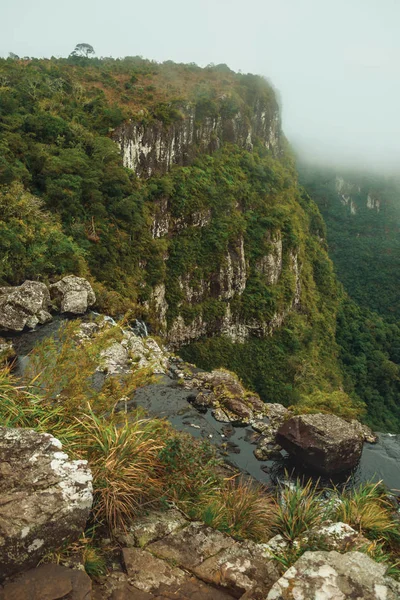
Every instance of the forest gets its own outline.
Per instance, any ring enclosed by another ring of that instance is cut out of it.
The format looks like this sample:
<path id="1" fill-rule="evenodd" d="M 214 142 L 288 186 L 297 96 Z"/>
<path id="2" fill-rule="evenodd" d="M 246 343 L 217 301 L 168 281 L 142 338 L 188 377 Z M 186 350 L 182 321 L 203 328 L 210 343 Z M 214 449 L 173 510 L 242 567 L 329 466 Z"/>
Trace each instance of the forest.
<path id="1" fill-rule="evenodd" d="M 297 406 L 300 411 L 326 410 L 350 418 L 360 416 L 377 430 L 400 431 L 399 377 L 400 353 L 400 328 L 396 322 L 399 307 L 393 274 L 398 263 L 398 231 L 392 218 L 394 202 L 378 214 L 359 208 L 360 221 L 352 221 L 357 255 L 337 216 L 343 207 L 314 173 L 298 178 L 292 153 L 284 140 L 280 156 L 274 155 L 259 140 L 251 150 L 227 143 L 211 154 L 200 154 L 189 164 L 172 168 L 169 173 L 142 179 L 124 166 L 119 149 L 112 136 L 116 128 L 129 120 L 146 125 L 156 122 L 167 127 L 184 119 L 183 109 L 190 101 L 198 120 L 241 114 L 250 115 L 259 100 L 275 103 L 273 88 L 259 76 L 233 73 L 225 64 L 202 69 L 194 64 L 155 63 L 138 57 L 103 59 L 72 56 L 67 59 L 0 59 L 0 285 L 17 285 L 30 278 L 51 282 L 69 272 L 89 278 L 96 292 L 99 310 L 114 315 L 145 319 L 157 334 L 159 325 L 150 305 L 154 286 L 165 283 L 168 327 L 180 313 L 188 324 L 200 313 L 214 328 L 215 333 L 180 349 L 182 356 L 207 369 L 223 366 L 236 371 L 250 389 L 257 391 L 265 401 Z M 242 236 L 250 267 L 245 292 L 232 300 L 232 310 L 241 320 L 267 321 L 286 308 L 296 286 L 289 262 L 290 253 L 298 249 L 301 264 L 302 308 L 289 314 L 282 327 L 265 337 L 254 336 L 239 344 L 217 333 L 225 305 L 211 296 L 191 304 L 184 299 L 178 280 L 186 273 L 195 273 L 199 282 L 212 276 L 211 269 Z M 151 231 L 155 207 L 166 198 L 172 219 L 187 221 L 194 212 L 209 211 L 212 219 L 206 228 L 187 227 L 168 237 L 154 238 Z M 255 267 L 259 258 L 270 246 L 264 232 L 281 232 L 283 241 L 283 270 L 278 285 L 267 286 Z M 383 266 L 377 266 L 371 254 L 379 247 Z M 371 246 L 368 235 L 357 237 L 358 229 L 370 233 L 378 246 Z M 328 246 L 337 274 L 327 253 Z M 389 198 L 394 190 L 385 188 Z M 348 256 L 359 256 L 350 262 Z"/>

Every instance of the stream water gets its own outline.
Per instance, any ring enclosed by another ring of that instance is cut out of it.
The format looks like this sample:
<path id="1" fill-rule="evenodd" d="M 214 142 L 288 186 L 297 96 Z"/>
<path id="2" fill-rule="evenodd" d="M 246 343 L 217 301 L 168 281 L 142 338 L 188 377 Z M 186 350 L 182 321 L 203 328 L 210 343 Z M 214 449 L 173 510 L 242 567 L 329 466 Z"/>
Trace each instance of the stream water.
<path id="1" fill-rule="evenodd" d="M 201 413 L 189 403 L 197 391 L 184 389 L 175 379 L 167 375 L 159 375 L 156 383 L 138 389 L 127 404 L 129 410 L 140 406 L 146 410 L 150 416 L 165 418 L 178 430 L 189 433 L 195 438 L 205 438 L 219 447 L 228 462 L 263 483 L 275 485 L 279 480 L 287 479 L 287 472 L 291 477 L 308 476 L 316 480 L 318 476 L 314 473 L 298 467 L 283 450 L 279 460 L 265 461 L 258 461 L 253 454 L 257 441 L 257 435 L 250 426 L 236 427 L 216 421 L 209 411 Z M 340 485 L 349 480 L 350 486 L 365 481 L 383 481 L 395 494 L 400 495 L 400 436 L 388 433 L 380 433 L 378 443 L 374 444 L 365 443 L 361 459 L 357 468 L 350 473 L 337 477 L 332 481 L 321 481 L 327 485 Z M 52 322 L 33 331 L 13 336 L 13 342 L 18 355 L 17 374 L 22 372 L 29 353 L 37 342 L 51 335 L 56 335 L 62 320 L 55 318 Z"/>

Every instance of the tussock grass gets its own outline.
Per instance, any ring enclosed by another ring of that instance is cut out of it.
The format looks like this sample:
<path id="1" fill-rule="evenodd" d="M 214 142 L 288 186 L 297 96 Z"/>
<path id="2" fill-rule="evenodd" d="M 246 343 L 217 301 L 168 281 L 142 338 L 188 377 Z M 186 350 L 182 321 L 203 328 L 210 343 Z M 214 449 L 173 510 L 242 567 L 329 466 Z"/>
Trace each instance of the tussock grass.
<path id="1" fill-rule="evenodd" d="M 271 494 L 267 493 L 264 487 L 253 482 L 240 479 L 227 481 L 204 506 L 199 512 L 199 517 L 210 526 L 228 533 L 239 539 L 249 538 L 258 542 L 266 542 L 272 536 L 272 524 L 276 517 L 277 505 Z"/>
<path id="2" fill-rule="evenodd" d="M 361 533 L 370 535 L 373 537 L 386 537 L 391 534 L 399 531 L 399 525 L 393 520 L 393 507 L 387 497 L 387 492 L 381 482 L 376 483 L 365 483 L 360 485 L 356 488 L 344 490 L 340 495 L 335 514 L 335 518 L 348 524 Z"/>
<path id="3" fill-rule="evenodd" d="M 82 454 L 88 461 L 92 471 L 95 501 L 93 511 L 94 518 L 98 521 L 105 521 L 112 531 L 118 528 L 125 528 L 144 506 L 157 503 L 163 489 L 163 472 L 162 465 L 158 457 L 160 451 L 164 446 L 161 436 L 165 427 L 162 421 L 139 419 L 130 421 L 126 418 L 121 422 L 109 422 L 97 416 L 89 409 L 88 415 L 83 419 L 78 419 L 82 434 Z"/>
<path id="4" fill-rule="evenodd" d="M 276 517 L 273 527 L 274 533 L 279 533 L 286 539 L 291 542 L 308 530 L 321 524 L 326 517 L 326 509 L 323 500 L 323 491 L 318 489 L 318 483 L 314 485 L 312 481 L 308 480 L 303 486 L 299 479 L 295 483 L 288 486 L 284 485 L 280 487 L 278 506 Z"/>

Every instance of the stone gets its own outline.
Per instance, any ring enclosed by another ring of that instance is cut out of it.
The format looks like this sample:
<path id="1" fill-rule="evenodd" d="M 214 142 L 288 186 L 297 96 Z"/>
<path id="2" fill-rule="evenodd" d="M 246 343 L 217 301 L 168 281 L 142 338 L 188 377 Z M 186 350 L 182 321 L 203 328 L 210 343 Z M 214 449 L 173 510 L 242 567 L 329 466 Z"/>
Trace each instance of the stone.
<path id="1" fill-rule="evenodd" d="M 274 584 L 266 597 L 267 600 L 343 600 L 347 598 L 355 600 L 400 600 L 400 583 L 385 575 L 386 566 L 382 563 L 377 563 L 365 554 L 358 552 L 353 552 L 342 554 L 335 551 L 328 552 L 324 551 L 312 552 L 308 551 L 304 553 L 296 563 L 286 571 L 282 577 Z"/>
<path id="2" fill-rule="evenodd" d="M 78 314 L 84 314 L 89 308 L 95 304 L 96 300 L 95 294 L 90 284 L 86 279 L 72 275 L 65 277 L 56 283 L 50 286 L 50 291 L 51 297 L 57 307 L 62 313 Z"/>
<path id="3" fill-rule="evenodd" d="M 330 414 L 306 414 L 293 417 L 283 423 L 277 434 L 277 442 L 298 461 L 324 474 L 334 474 L 354 468 L 358 463 L 361 456 L 363 444 L 363 437 L 357 427 L 341 418 Z"/>
<path id="4" fill-rule="evenodd" d="M 229 411 L 231 413 L 236 416 L 241 423 L 248 423 L 255 418 L 252 411 L 244 402 L 237 398 L 226 397 L 221 400 L 223 408 L 225 412 Z"/>
<path id="5" fill-rule="evenodd" d="M 346 552 L 352 550 L 361 548 L 363 546 L 369 546 L 371 542 L 347 524 L 340 522 L 333 523 L 308 530 L 306 533 L 296 540 L 300 544 L 304 545 L 311 541 L 326 550 L 335 550 L 339 552 Z"/>
<path id="6" fill-rule="evenodd" d="M 285 552 L 289 547 L 289 543 L 282 535 L 278 534 L 272 538 L 266 543 L 262 544 L 263 548 L 263 555 L 267 558 L 271 559 Z"/>
<path id="7" fill-rule="evenodd" d="M 60 600 L 64 598 L 67 600 L 91 600 L 92 584 L 90 577 L 84 571 L 71 569 L 66 567 L 54 564 L 43 564 L 18 576 L 10 582 L 7 582 L 0 591 L 0 600 Z"/>
<path id="8" fill-rule="evenodd" d="M 12 362 L 16 357 L 16 352 L 12 342 L 13 341 L 0 337 L 0 365 Z"/>
<path id="9" fill-rule="evenodd" d="M 2 469 L 0 480 L 0 552 L 1 576 L 5 577 L 29 568 L 35 566 L 44 555 L 61 546 L 66 541 L 72 542 L 78 539 L 84 529 L 92 503 L 92 477 L 86 461 L 82 460 L 71 461 L 62 450 L 61 443 L 49 434 L 35 432 L 31 430 L 0 427 L 0 462 Z"/>
<path id="10" fill-rule="evenodd" d="M 293 414 L 285 407 L 281 404 L 277 403 L 266 403 L 264 406 L 264 411 L 265 415 L 269 418 L 271 424 L 275 426 L 279 426 Z"/>
<path id="11" fill-rule="evenodd" d="M 224 549 L 229 548 L 235 545 L 234 540 L 228 536 L 201 523 L 197 522 L 193 522 L 187 527 L 181 530 L 175 531 L 165 538 L 149 545 L 146 548 L 158 557 L 173 561 L 185 569 L 191 569 L 195 566 Z"/>
<path id="12" fill-rule="evenodd" d="M 281 456 L 282 447 L 275 443 L 270 441 L 269 438 L 262 438 L 259 442 L 257 447 L 254 451 L 254 454 L 257 459 L 261 461 L 267 461 L 282 457 Z"/>
<path id="13" fill-rule="evenodd" d="M 101 351 L 100 356 L 100 364 L 97 370 L 105 372 L 107 375 L 112 376 L 118 374 L 126 373 L 130 370 L 131 364 L 127 350 L 120 342 L 114 342 L 107 348 Z"/>
<path id="14" fill-rule="evenodd" d="M 21 331 L 26 327 L 33 328 L 38 324 L 43 324 L 53 319 L 48 311 L 50 303 L 50 297 L 48 288 L 44 283 L 26 280 L 21 286 L 13 287 L 0 287 L 0 330 L 15 331 Z"/>
<path id="15" fill-rule="evenodd" d="M 279 571 L 276 564 L 265 556 L 263 545 L 259 545 L 252 542 L 234 543 L 234 545 L 210 557 L 193 569 L 193 573 L 203 580 L 218 586 L 226 588 L 238 597 L 246 592 L 251 592 L 250 597 L 255 600 L 264 598 L 273 584 L 279 577 Z"/>
<path id="16" fill-rule="evenodd" d="M 255 395 L 246 395 L 246 402 L 255 413 L 262 414 L 264 413 L 265 406 L 264 402 L 257 396 Z"/>
<path id="17" fill-rule="evenodd" d="M 149 552 L 145 550 L 137 548 L 124 548 L 122 551 L 124 563 L 126 568 L 130 583 L 135 587 L 145 592 L 150 592 L 158 590 L 161 584 L 165 584 L 169 586 L 182 582 L 185 578 L 185 573 L 180 568 L 172 567 L 166 562 L 154 556 Z"/>
<path id="18" fill-rule="evenodd" d="M 185 526 L 189 523 L 177 509 L 172 509 L 165 512 L 161 512 L 155 511 L 144 517 L 136 519 L 126 532 L 118 532 L 116 535 L 117 540 L 122 544 L 129 547 L 132 546 L 144 547 L 150 543 L 156 541 Z"/>
<path id="19" fill-rule="evenodd" d="M 357 428 L 358 428 L 365 442 L 369 443 L 374 444 L 378 442 L 378 437 L 367 425 L 363 424 L 356 420 L 352 420 L 351 423 Z"/>

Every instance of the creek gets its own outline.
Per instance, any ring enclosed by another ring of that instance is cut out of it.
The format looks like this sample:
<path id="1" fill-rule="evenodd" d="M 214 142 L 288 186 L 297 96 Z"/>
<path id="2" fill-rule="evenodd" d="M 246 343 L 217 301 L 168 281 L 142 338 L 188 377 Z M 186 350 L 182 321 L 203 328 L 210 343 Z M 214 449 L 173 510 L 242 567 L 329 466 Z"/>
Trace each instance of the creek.
<path id="1" fill-rule="evenodd" d="M 139 388 L 126 404 L 128 411 L 140 407 L 144 408 L 149 415 L 167 419 L 177 430 L 189 433 L 196 439 L 207 439 L 219 448 L 220 452 L 230 464 L 264 484 L 274 485 L 288 478 L 309 477 L 317 481 L 318 475 L 295 464 L 284 450 L 281 454 L 281 458 L 268 461 L 260 461 L 254 457 L 253 452 L 257 445 L 258 435 L 250 426 L 236 426 L 216 421 L 209 410 L 200 413 L 190 402 L 198 392 L 186 389 L 171 375 L 158 375 L 156 383 Z M 376 444 L 365 443 L 361 459 L 356 469 L 329 480 L 321 479 L 321 484 L 329 486 L 336 485 L 340 487 L 348 481 L 350 486 L 354 486 L 361 482 L 382 480 L 395 494 L 400 495 L 400 435 L 388 433 L 379 433 L 379 438 Z M 66 319 L 56 318 L 53 321 L 33 331 L 11 336 L 18 356 L 16 374 L 22 374 L 30 351 L 38 342 L 51 335 L 56 336 L 60 325 Z"/>

